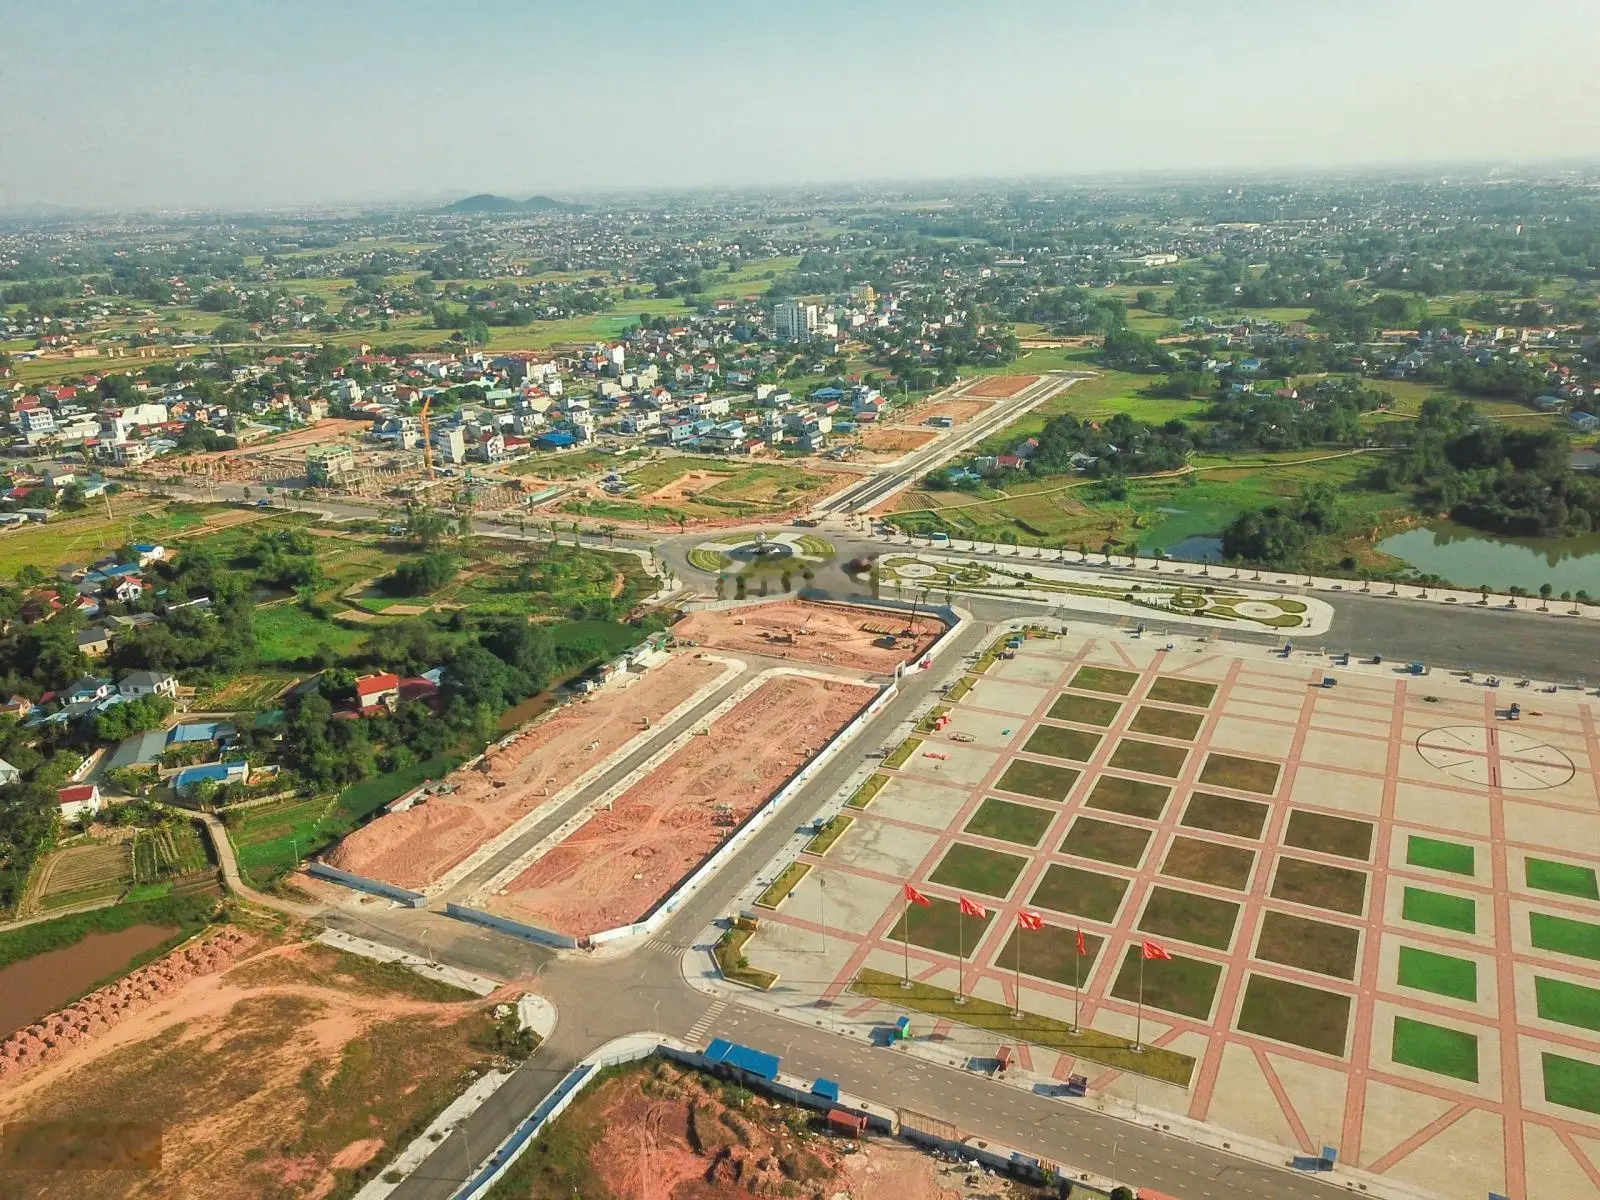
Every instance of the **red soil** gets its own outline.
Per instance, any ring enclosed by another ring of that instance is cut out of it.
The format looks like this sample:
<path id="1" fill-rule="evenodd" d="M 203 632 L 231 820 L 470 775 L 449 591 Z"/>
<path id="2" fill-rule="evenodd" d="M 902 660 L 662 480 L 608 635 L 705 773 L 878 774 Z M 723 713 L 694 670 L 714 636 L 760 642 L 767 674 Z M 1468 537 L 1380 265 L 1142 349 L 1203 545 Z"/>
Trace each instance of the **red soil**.
<path id="1" fill-rule="evenodd" d="M 925 446 L 938 435 L 933 430 L 910 430 L 894 427 L 867 426 L 862 428 L 860 438 L 862 449 L 873 452 L 908 452 Z"/>
<path id="2" fill-rule="evenodd" d="M 611 686 L 591 697 L 555 710 L 548 718 L 525 729 L 512 744 L 491 752 L 479 766 L 454 772 L 446 782 L 456 788 L 451 794 L 436 794 L 411 809 L 385 815 L 346 837 L 326 858 L 334 867 L 412 889 L 431 885 L 468 856 L 643 731 L 642 718 L 654 724 L 721 675 L 724 665 L 688 654 L 680 654 L 625 686 Z"/>
<path id="3" fill-rule="evenodd" d="M 936 618 L 916 618 L 914 644 L 901 639 L 896 648 L 873 645 L 888 629 L 897 634 L 911 626 L 905 613 L 787 600 L 740 609 L 688 613 L 673 629 L 674 636 L 698 645 L 882 674 L 892 673 L 898 664 L 916 659 L 945 628 Z"/>
<path id="4" fill-rule="evenodd" d="M 875 688 L 783 674 L 763 684 L 653 770 L 517 877 L 491 907 L 513 918 L 578 937 L 625 925 L 641 918 L 875 696 Z M 728 805 L 734 826 L 713 826 L 714 806 Z"/>
<path id="5" fill-rule="evenodd" d="M 988 377 L 967 390 L 964 394 L 968 396 L 980 397 L 1009 398 L 1016 395 L 1039 380 L 1039 375 L 997 375 Z"/>

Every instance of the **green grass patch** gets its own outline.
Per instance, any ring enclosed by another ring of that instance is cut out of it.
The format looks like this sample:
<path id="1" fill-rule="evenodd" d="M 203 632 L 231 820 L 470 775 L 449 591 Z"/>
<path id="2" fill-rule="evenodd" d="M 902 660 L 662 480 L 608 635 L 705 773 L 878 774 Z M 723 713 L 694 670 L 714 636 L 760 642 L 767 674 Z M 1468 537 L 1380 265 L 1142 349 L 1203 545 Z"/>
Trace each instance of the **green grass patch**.
<path id="1" fill-rule="evenodd" d="M 1398 1015 L 1394 1023 L 1391 1054 L 1394 1062 L 1439 1074 L 1472 1082 L 1478 1081 L 1478 1040 L 1475 1035 Z"/>
<path id="2" fill-rule="evenodd" d="M 1139 708 L 1129 728 L 1132 732 L 1180 740 L 1193 741 L 1205 719 L 1198 714 L 1146 705 Z"/>
<path id="3" fill-rule="evenodd" d="M 988 797 L 964 828 L 966 833 L 1015 843 L 1031 847 L 1037 845 L 1054 818 L 1054 812 L 993 797 Z"/>
<path id="4" fill-rule="evenodd" d="M 1600 1032 L 1600 991 L 1595 988 L 1555 978 L 1535 976 L 1535 985 L 1537 1012 L 1541 1018 Z"/>
<path id="5" fill-rule="evenodd" d="M 1468 934 L 1476 933 L 1476 905 L 1474 899 L 1407 886 L 1403 891 L 1402 917 L 1407 920 Z"/>
<path id="6" fill-rule="evenodd" d="M 1078 761 L 1088 761 L 1101 739 L 1101 735 L 1078 730 L 1049 725 L 1040 725 L 1022 749 L 1027 753 Z"/>
<path id="7" fill-rule="evenodd" d="M 1199 839 L 1175 836 L 1161 869 L 1164 874 L 1240 891 L 1247 885 L 1255 859 L 1254 851 Z"/>
<path id="8" fill-rule="evenodd" d="M 1473 846 L 1429 838 L 1417 835 L 1408 835 L 1406 861 L 1409 865 L 1467 876 L 1475 875 L 1475 851 Z"/>
<path id="9" fill-rule="evenodd" d="M 348 816 L 356 818 L 364 817 L 428 781 L 442 779 L 457 767 L 462 760 L 456 755 L 439 755 L 401 770 L 378 776 L 350 786 L 340 793 L 340 806 Z"/>
<path id="10" fill-rule="evenodd" d="M 1188 754 L 1186 749 L 1124 737 L 1118 744 L 1109 761 L 1109 765 L 1119 769 L 1173 778 L 1181 774 Z"/>
<path id="11" fill-rule="evenodd" d="M 917 733 L 930 733 L 934 732 L 939 718 L 949 713 L 949 707 L 944 705 L 936 705 L 928 712 L 916 726 Z"/>
<path id="12" fill-rule="evenodd" d="M 173 944 L 204 926 L 218 905 L 215 896 L 191 894 L 177 897 L 167 896 L 145 901 L 130 902 L 34 923 L 0 933 L 0 968 L 45 952 L 72 946 L 91 933 L 112 933 L 145 924 L 175 929 L 174 937 L 143 957 L 143 962 L 157 957 Z"/>
<path id="13" fill-rule="evenodd" d="M 1397 980 L 1401 986 L 1475 1003 L 1477 999 L 1477 965 L 1474 961 L 1409 946 L 1401 946 L 1399 950 Z"/>
<path id="14" fill-rule="evenodd" d="M 1268 909 L 1263 915 L 1255 952 L 1257 958 L 1347 980 L 1354 978 L 1360 941 L 1360 930 L 1331 924 Z"/>
<path id="15" fill-rule="evenodd" d="M 1548 1102 L 1600 1115 L 1600 1065 L 1573 1059 L 1546 1051 L 1541 1054 L 1541 1061 L 1545 1098 Z"/>
<path id="16" fill-rule="evenodd" d="M 1200 781 L 1204 784 L 1267 795 L 1274 794 L 1281 768 L 1279 764 L 1218 753 L 1210 753 L 1200 775 Z"/>
<path id="17" fill-rule="evenodd" d="M 755 901 L 757 906 L 775 910 L 811 870 L 810 865 L 802 862 L 791 862 L 780 873 L 773 883 L 767 887 Z"/>
<path id="18" fill-rule="evenodd" d="M 1529 857 L 1525 861 L 1525 877 L 1529 888 L 1593 900 L 1600 899 L 1600 885 L 1595 868 Z"/>
<path id="19" fill-rule="evenodd" d="M 731 560 L 722 552 L 701 547 L 695 547 L 690 549 L 687 555 L 688 562 L 693 566 L 709 573 L 718 573 L 730 564 Z"/>
<path id="20" fill-rule="evenodd" d="M 1001 790 L 1053 801 L 1064 801 L 1080 775 L 1077 770 L 1015 758 L 1009 765 L 995 786 Z"/>
<path id="21" fill-rule="evenodd" d="M 1131 672 L 1096 666 L 1083 666 L 1075 673 L 1070 682 L 1070 686 L 1078 689 L 1126 696 L 1138 682 L 1139 676 Z"/>
<path id="22" fill-rule="evenodd" d="M 289 665 L 308 657 L 321 646 L 328 646 L 336 656 L 347 656 L 356 652 L 365 642 L 368 631 L 320 617 L 308 611 L 294 600 L 253 609 L 251 620 L 260 661 L 265 665 Z M 377 624 L 369 622 L 367 629 L 376 629 Z"/>
<path id="23" fill-rule="evenodd" d="M 1143 931 L 1221 950 L 1226 950 L 1232 939 L 1240 905 L 1231 902 L 1158 886 L 1151 889 L 1139 926 Z"/>
<path id="24" fill-rule="evenodd" d="M 945 699 L 953 704 L 961 700 L 969 692 L 976 682 L 976 676 L 966 675 L 952 685 L 945 694 Z"/>
<path id="25" fill-rule="evenodd" d="M 1185 826 L 1244 838 L 1259 839 L 1270 807 L 1258 802 L 1195 791 L 1191 796 L 1181 822 Z"/>
<path id="26" fill-rule="evenodd" d="M 1025 1012 L 1014 1018 L 1010 1006 L 970 997 L 960 1005 L 951 991 L 915 981 L 910 988 L 903 987 L 899 976 L 864 968 L 850 987 L 856 994 L 882 1001 L 894 1007 L 910 1009 L 993 1033 L 1003 1041 L 1028 1043 L 1061 1050 L 1101 1065 L 1188 1087 L 1196 1064 L 1193 1057 L 1154 1047 L 1134 1051 L 1130 1040 L 1085 1028 L 1073 1034 L 1069 1024 L 1049 1017 Z"/>
<path id="27" fill-rule="evenodd" d="M 1364 861 L 1370 856 L 1373 826 L 1367 822 L 1294 809 L 1290 814 L 1283 840 L 1286 845 Z"/>
<path id="28" fill-rule="evenodd" d="M 1172 1012 L 1200 1020 L 1209 1016 L 1222 970 L 1219 964 L 1175 954 L 1168 960 L 1143 960 L 1141 945 L 1136 943 L 1128 947 L 1112 989 L 1113 996 L 1136 1003 L 1141 995 L 1140 986 L 1141 962 L 1143 973 L 1143 1002 L 1145 1006 Z"/>
<path id="29" fill-rule="evenodd" d="M 1172 792 L 1168 786 L 1103 774 L 1097 781 L 1086 803 L 1088 807 L 1153 820 L 1159 820 Z"/>
<path id="30" fill-rule="evenodd" d="M 1151 835 L 1148 830 L 1084 816 L 1075 819 L 1069 832 L 1060 847 L 1060 852 L 1084 858 L 1132 867 L 1137 866 L 1142 858 Z"/>
<path id="31" fill-rule="evenodd" d="M 1600 961 L 1600 925 L 1545 913 L 1533 912 L 1530 916 L 1530 929 L 1532 944 L 1541 949 Z"/>
<path id="32" fill-rule="evenodd" d="M 841 813 L 830 818 L 823 827 L 804 847 L 804 853 L 820 856 L 824 854 L 849 830 L 855 818 Z"/>
<path id="33" fill-rule="evenodd" d="M 950 848 L 930 876 L 931 882 L 964 891 L 973 891 L 999 898 L 1005 898 L 1029 860 L 1022 857 L 956 841 Z"/>
<path id="34" fill-rule="evenodd" d="M 1075 980 L 1081 985 L 1092 973 L 1104 940 L 1100 935 L 1083 932 L 1085 955 L 1077 955 L 1076 932 L 1072 927 L 1046 923 L 1042 929 L 1034 931 L 1014 927 L 1006 943 L 993 963 L 997 969 L 1014 969 L 1017 962 L 1018 942 L 1021 942 L 1021 971 L 1025 974 L 1071 987 Z"/>
<path id="35" fill-rule="evenodd" d="M 1350 997 L 1272 977 L 1251 973 L 1248 978 L 1237 1024 L 1240 1030 L 1335 1056 L 1344 1056 L 1351 1003 Z"/>
<path id="36" fill-rule="evenodd" d="M 885 758 L 884 765 L 889 768 L 897 768 L 904 765 L 922 744 L 922 739 L 914 737 L 908 737 Z"/>
<path id="37" fill-rule="evenodd" d="M 833 544 L 820 536 L 809 534 L 805 534 L 795 539 L 795 545 L 801 554 L 812 558 L 827 559 L 832 558 L 836 552 Z"/>
<path id="38" fill-rule="evenodd" d="M 913 944 L 945 954 L 970 958 L 975 952 L 995 914 L 991 909 L 984 918 L 962 916 L 958 902 L 931 896 L 929 906 L 908 904 L 909 913 L 903 912 L 889 935 L 890 941 L 907 941 L 907 919 L 909 915 L 909 941 Z"/>
<path id="39" fill-rule="evenodd" d="M 1201 708 L 1208 707 L 1214 698 L 1217 690 L 1216 684 L 1172 677 L 1162 676 L 1153 682 L 1147 696 L 1149 700 Z"/>
<path id="40" fill-rule="evenodd" d="M 1128 880 L 1059 864 L 1051 864 L 1028 900 L 1030 904 L 1108 924 L 1114 920 L 1128 887 Z"/>
<path id="41" fill-rule="evenodd" d="M 1353 915 L 1361 915 L 1364 910 L 1368 878 L 1366 873 L 1289 857 L 1280 857 L 1271 892 L 1273 898 Z"/>
<path id="42" fill-rule="evenodd" d="M 752 967 L 743 953 L 745 945 L 754 935 L 756 931 L 735 926 L 726 930 L 713 948 L 714 957 L 724 978 L 764 991 L 768 990 L 778 982 L 779 976 L 775 973 Z"/>
<path id="43" fill-rule="evenodd" d="M 1051 719 L 1105 727 L 1111 725 L 1122 705 L 1112 701 L 1064 692 L 1054 703 L 1048 714 Z"/>
<path id="44" fill-rule="evenodd" d="M 847 807 L 859 809 L 865 809 L 871 801 L 892 777 L 880 772 L 873 775 L 861 784 L 847 802 Z"/>

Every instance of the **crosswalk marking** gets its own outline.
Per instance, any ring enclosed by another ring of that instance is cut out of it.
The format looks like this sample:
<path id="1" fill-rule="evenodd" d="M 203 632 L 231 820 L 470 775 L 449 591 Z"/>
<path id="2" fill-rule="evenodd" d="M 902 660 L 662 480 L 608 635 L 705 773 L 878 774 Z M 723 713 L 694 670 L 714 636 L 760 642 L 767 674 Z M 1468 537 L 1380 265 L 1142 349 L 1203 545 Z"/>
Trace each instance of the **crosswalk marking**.
<path id="1" fill-rule="evenodd" d="M 723 1000 L 716 1000 L 705 1011 L 690 1030 L 686 1039 L 692 1043 L 697 1043 L 705 1037 L 712 1025 L 727 1006 L 727 1002 Z"/>
<path id="2" fill-rule="evenodd" d="M 653 937 L 645 943 L 645 948 L 650 951 L 664 953 L 671 955 L 682 954 L 692 947 L 676 942 L 666 937 Z"/>

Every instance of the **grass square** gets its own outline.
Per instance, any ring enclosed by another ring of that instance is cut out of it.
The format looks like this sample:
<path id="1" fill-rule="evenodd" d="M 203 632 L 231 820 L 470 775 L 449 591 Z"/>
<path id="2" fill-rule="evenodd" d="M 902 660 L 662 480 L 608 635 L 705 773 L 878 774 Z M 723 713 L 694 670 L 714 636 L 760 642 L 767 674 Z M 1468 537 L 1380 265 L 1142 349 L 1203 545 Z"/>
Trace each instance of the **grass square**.
<path id="1" fill-rule="evenodd" d="M 1600 990 L 1568 981 L 1540 976 L 1535 976 L 1537 1014 L 1542 1018 L 1600 1032 Z"/>
<path id="2" fill-rule="evenodd" d="M 1471 1082 L 1478 1081 L 1478 1038 L 1472 1034 L 1397 1015 L 1394 1025 L 1391 1051 L 1393 1060 L 1397 1063 Z"/>
<path id="3" fill-rule="evenodd" d="M 1231 942 L 1240 905 L 1227 901 L 1156 886 L 1151 891 L 1138 927 L 1143 931 L 1221 950 L 1226 950 Z"/>
<path id="4" fill-rule="evenodd" d="M 1353 979 L 1360 945 L 1360 931 L 1349 927 L 1331 924 L 1272 910 L 1265 910 L 1255 950 L 1256 958 L 1347 980 Z"/>
<path id="5" fill-rule="evenodd" d="M 1373 828 L 1372 823 L 1295 809 L 1290 814 L 1283 840 L 1287 845 L 1363 861 L 1367 860 L 1371 851 Z"/>
<path id="6" fill-rule="evenodd" d="M 1138 681 L 1139 676 L 1131 672 L 1095 666 L 1083 666 L 1075 673 L 1070 682 L 1070 686 L 1083 690 L 1121 695 L 1127 695 Z"/>
<path id="7" fill-rule="evenodd" d="M 1217 684 L 1163 676 L 1154 681 L 1147 695 L 1149 700 L 1195 707 L 1206 707 L 1210 705 L 1217 691 Z"/>
<path id="8" fill-rule="evenodd" d="M 1248 978 L 1237 1022 L 1239 1030 L 1335 1056 L 1344 1057 L 1351 1001 L 1349 997 L 1277 978 L 1252 973 Z"/>
<path id="9" fill-rule="evenodd" d="M 1055 815 L 1052 811 L 989 796 L 963 829 L 967 833 L 1011 842 L 1032 847 L 1038 844 Z"/>
<path id="10" fill-rule="evenodd" d="M 1059 864 L 1051 864 L 1030 898 L 1029 904 L 1105 923 L 1113 921 L 1128 887 L 1128 880 Z"/>
<path id="11" fill-rule="evenodd" d="M 1533 911 L 1530 915 L 1531 942 L 1538 948 L 1600 961 L 1600 925 Z"/>
<path id="12" fill-rule="evenodd" d="M 1009 765 L 995 786 L 1001 790 L 1054 801 L 1064 801 L 1080 774 L 1077 770 L 1015 758 Z"/>
<path id="13" fill-rule="evenodd" d="M 1143 1003 L 1147 1006 L 1202 1020 L 1209 1016 L 1223 967 L 1218 964 L 1174 954 L 1170 960 L 1143 960 L 1141 945 L 1137 942 L 1128 947 L 1112 989 L 1113 996 L 1135 1003 L 1140 999 L 1140 970 L 1143 962 Z"/>
<path id="14" fill-rule="evenodd" d="M 1103 774 L 1097 781 L 1086 803 L 1088 807 L 1115 812 L 1150 820 L 1159 820 L 1172 791 L 1167 786 Z"/>
<path id="15" fill-rule="evenodd" d="M 1471 877 L 1475 874 L 1475 851 L 1473 846 L 1429 838 L 1417 835 L 1408 835 L 1406 864 L 1434 870 L 1444 871 Z"/>
<path id="16" fill-rule="evenodd" d="M 1545 1098 L 1548 1102 L 1600 1115 L 1600 1065 L 1568 1058 L 1549 1052 L 1542 1052 L 1542 1064 Z"/>
<path id="17" fill-rule="evenodd" d="M 1279 860 L 1272 888 L 1271 895 L 1277 899 L 1359 916 L 1364 910 L 1368 876 L 1363 872 L 1316 863 L 1291 857 L 1284 857 Z"/>
<path id="18" fill-rule="evenodd" d="M 1069 832 L 1060 847 L 1060 852 L 1090 859 L 1131 867 L 1139 864 L 1151 835 L 1149 830 L 1083 816 L 1075 819 Z"/>
<path id="19" fill-rule="evenodd" d="M 973 891 L 996 897 L 1006 897 L 1028 860 L 1022 857 L 964 843 L 955 842 L 929 877 L 931 882 L 966 891 Z"/>
<path id="20" fill-rule="evenodd" d="M 1191 796 L 1181 823 L 1190 827 L 1246 838 L 1259 839 L 1270 807 L 1262 803 L 1196 791 Z"/>
<path id="21" fill-rule="evenodd" d="M 1101 739 L 1101 735 L 1079 730 L 1050 725 L 1040 725 L 1022 748 L 1026 753 L 1080 761 L 1088 761 Z"/>
<path id="22" fill-rule="evenodd" d="M 1123 770 L 1176 778 L 1181 773 L 1188 754 L 1186 749 L 1132 739 L 1123 739 L 1118 744 L 1108 764 Z"/>
<path id="23" fill-rule="evenodd" d="M 1054 703 L 1048 714 L 1050 719 L 1100 726 L 1109 726 L 1115 719 L 1121 707 L 1120 703 L 1100 698 L 1064 693 Z"/>
<path id="24" fill-rule="evenodd" d="M 961 916 L 958 902 L 931 896 L 929 906 L 909 905 L 909 914 L 903 912 L 889 936 L 892 941 L 902 942 L 906 940 L 906 923 L 909 915 L 909 941 L 913 944 L 954 956 L 959 954 L 964 958 L 970 958 L 981 942 L 989 923 L 996 916 L 992 910 L 983 918 Z"/>
<path id="25" fill-rule="evenodd" d="M 1007 942 L 994 962 L 996 969 L 1014 970 L 1017 963 L 1018 941 L 1021 937 L 1021 969 L 1024 974 L 1048 980 L 1071 987 L 1076 979 L 1080 985 L 1090 977 L 1105 939 L 1088 931 L 1083 933 L 1086 955 L 1079 957 L 1076 951 L 1076 931 L 1072 928 L 1047 923 L 1041 930 L 1027 931 L 1014 927 Z"/>
<path id="26" fill-rule="evenodd" d="M 1161 869 L 1163 874 L 1241 891 L 1247 885 L 1255 857 L 1254 851 L 1199 839 L 1177 836 L 1173 840 Z"/>
<path id="27" fill-rule="evenodd" d="M 1474 899 L 1407 886 L 1404 890 L 1401 915 L 1406 920 L 1469 934 L 1476 933 L 1476 907 Z"/>
<path id="28" fill-rule="evenodd" d="M 1600 899 L 1600 883 L 1594 868 L 1529 857 L 1525 861 L 1525 876 L 1527 885 L 1531 888 L 1587 899 Z"/>
<path id="29" fill-rule="evenodd" d="M 1200 781 L 1208 785 L 1224 787 L 1266 795 L 1274 794 L 1280 772 L 1280 764 L 1218 753 L 1210 753 L 1200 775 Z"/>
<path id="30" fill-rule="evenodd" d="M 1181 740 L 1193 740 L 1204 720 L 1202 715 L 1146 705 L 1139 708 L 1130 726 L 1132 732 Z"/>
<path id="31" fill-rule="evenodd" d="M 1398 982 L 1401 986 L 1475 1003 L 1477 999 L 1477 964 L 1471 960 L 1459 958 L 1409 946 L 1401 946 L 1398 955 Z"/>

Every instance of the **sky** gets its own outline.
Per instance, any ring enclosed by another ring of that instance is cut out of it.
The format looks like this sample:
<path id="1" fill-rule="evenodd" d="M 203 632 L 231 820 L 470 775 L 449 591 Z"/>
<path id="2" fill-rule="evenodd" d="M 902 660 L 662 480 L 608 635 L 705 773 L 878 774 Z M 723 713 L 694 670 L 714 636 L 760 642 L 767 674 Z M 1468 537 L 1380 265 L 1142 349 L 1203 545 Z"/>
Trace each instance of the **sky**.
<path id="1" fill-rule="evenodd" d="M 478 192 L 567 196 L 606 190 L 1194 172 L 1600 160 L 1600 107 L 1592 82 L 1600 48 L 1595 0 L 1118 0 L 345 0 L 0 0 L 0 209 L 263 208 L 451 198 Z"/>

